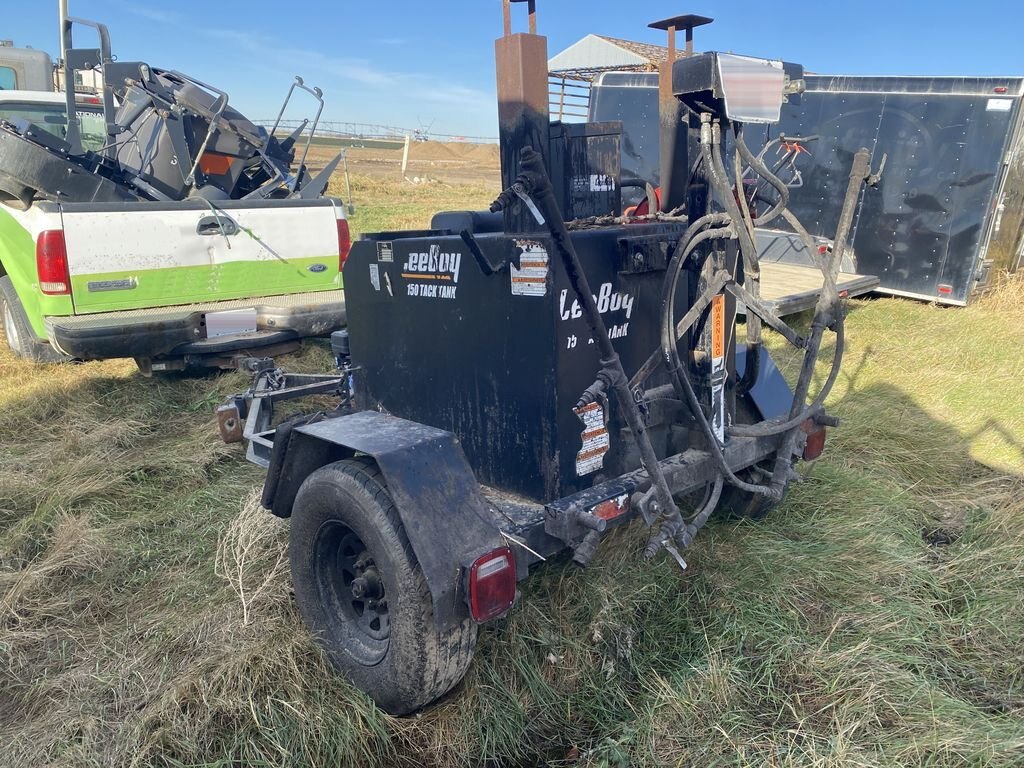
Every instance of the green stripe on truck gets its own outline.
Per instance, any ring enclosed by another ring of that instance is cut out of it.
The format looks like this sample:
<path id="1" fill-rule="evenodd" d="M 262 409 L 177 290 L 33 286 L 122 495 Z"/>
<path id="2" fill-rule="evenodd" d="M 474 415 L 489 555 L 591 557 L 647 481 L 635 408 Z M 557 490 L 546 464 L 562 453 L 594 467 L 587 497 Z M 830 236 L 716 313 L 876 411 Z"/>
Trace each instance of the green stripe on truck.
<path id="1" fill-rule="evenodd" d="M 76 314 L 80 314 L 177 305 L 283 294 L 337 289 L 342 287 L 342 279 L 337 270 L 337 253 L 328 256 L 290 259 L 230 262 L 222 264 L 89 274 L 72 276 L 72 289 Z M 317 264 L 325 267 L 324 271 L 311 271 Z"/>

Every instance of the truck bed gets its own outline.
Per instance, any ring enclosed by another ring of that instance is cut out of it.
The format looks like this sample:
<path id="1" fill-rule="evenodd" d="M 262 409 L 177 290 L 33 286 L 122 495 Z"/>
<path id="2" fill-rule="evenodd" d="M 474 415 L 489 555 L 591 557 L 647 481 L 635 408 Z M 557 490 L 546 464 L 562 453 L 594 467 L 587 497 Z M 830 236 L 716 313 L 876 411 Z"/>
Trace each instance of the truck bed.
<path id="1" fill-rule="evenodd" d="M 778 262 L 769 262 L 761 261 L 760 265 L 761 273 L 761 284 L 760 291 L 762 299 L 781 316 L 791 315 L 814 307 L 823 286 L 823 276 L 818 268 Z M 845 272 L 840 272 L 837 281 L 838 288 L 844 296 L 852 297 L 870 292 L 879 285 L 879 277 Z"/>

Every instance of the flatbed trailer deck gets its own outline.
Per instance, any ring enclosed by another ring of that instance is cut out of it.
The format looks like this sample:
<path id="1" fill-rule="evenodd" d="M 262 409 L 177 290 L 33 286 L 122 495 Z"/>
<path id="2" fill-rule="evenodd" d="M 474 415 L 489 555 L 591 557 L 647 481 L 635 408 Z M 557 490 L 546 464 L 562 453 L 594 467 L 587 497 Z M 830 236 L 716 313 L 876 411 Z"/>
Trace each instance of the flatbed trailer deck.
<path id="1" fill-rule="evenodd" d="M 760 265 L 761 275 L 760 298 L 780 316 L 792 315 L 813 308 L 817 302 L 823 286 L 823 276 L 819 268 L 786 263 L 761 261 Z M 876 276 L 845 272 L 840 272 L 837 277 L 837 286 L 842 297 L 854 297 L 868 293 L 878 287 L 880 279 Z"/>

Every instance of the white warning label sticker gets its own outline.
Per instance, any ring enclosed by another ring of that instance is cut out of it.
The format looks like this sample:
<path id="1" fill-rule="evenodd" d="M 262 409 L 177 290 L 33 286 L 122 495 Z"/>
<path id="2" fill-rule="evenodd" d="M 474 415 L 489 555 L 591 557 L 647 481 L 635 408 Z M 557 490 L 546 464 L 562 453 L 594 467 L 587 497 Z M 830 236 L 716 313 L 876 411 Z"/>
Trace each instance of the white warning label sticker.
<path id="1" fill-rule="evenodd" d="M 605 174 L 592 174 L 590 177 L 590 190 L 593 192 L 611 192 L 615 190 L 615 180 L 611 175 Z"/>
<path id="2" fill-rule="evenodd" d="M 380 272 L 378 264 L 372 263 L 369 266 L 369 273 L 372 286 L 376 291 L 380 291 L 381 287 L 380 278 Z"/>
<path id="3" fill-rule="evenodd" d="M 529 240 L 517 240 L 516 245 L 522 252 L 519 260 L 520 266 L 510 265 L 511 295 L 536 296 L 545 296 L 547 292 L 547 278 L 549 270 L 549 255 L 541 243 Z"/>
<path id="4" fill-rule="evenodd" d="M 987 100 L 986 111 L 1010 111 L 1013 103 L 1012 99 L 991 98 Z"/>
<path id="5" fill-rule="evenodd" d="M 577 476 L 583 476 L 602 468 L 604 455 L 608 452 L 610 446 L 609 433 L 606 426 L 604 409 L 600 404 L 595 402 L 574 410 L 583 425 L 581 450 L 577 453 L 576 464 Z"/>

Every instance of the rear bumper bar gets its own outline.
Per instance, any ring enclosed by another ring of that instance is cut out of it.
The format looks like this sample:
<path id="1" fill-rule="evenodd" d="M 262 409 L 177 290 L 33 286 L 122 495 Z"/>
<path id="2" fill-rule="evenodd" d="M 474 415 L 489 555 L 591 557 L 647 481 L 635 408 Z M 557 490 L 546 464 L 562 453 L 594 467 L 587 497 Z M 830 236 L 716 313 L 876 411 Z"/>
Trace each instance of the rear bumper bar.
<path id="1" fill-rule="evenodd" d="M 340 290 L 197 304 L 66 317 L 48 317 L 46 321 L 48 337 L 55 348 L 72 357 L 83 360 L 115 358 L 152 358 L 223 351 L 225 345 L 256 348 L 299 338 L 325 335 L 346 325 L 344 293 Z M 206 313 L 255 308 L 257 331 L 230 337 L 206 338 Z"/>

